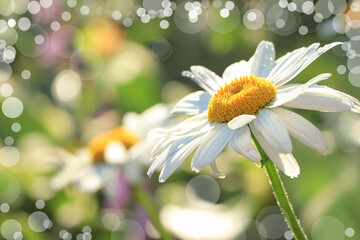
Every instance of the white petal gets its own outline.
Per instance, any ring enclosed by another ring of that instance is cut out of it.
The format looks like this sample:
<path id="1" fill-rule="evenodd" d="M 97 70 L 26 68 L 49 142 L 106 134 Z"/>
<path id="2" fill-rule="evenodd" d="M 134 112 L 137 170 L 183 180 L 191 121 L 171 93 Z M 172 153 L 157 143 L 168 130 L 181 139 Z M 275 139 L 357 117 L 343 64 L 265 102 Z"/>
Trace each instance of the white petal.
<path id="1" fill-rule="evenodd" d="M 310 147 L 319 150 L 322 154 L 326 153 L 328 149 L 328 145 L 326 140 L 324 136 L 319 129 L 310 122 L 301 116 L 293 112 L 280 108 L 276 108 L 272 110 L 279 116 L 286 126 L 290 134 L 301 142 Z"/>
<path id="2" fill-rule="evenodd" d="M 163 138 L 164 139 L 160 139 L 161 143 L 161 145 L 160 146 L 156 145 L 156 150 L 152 150 L 151 158 L 158 157 L 156 156 L 165 149 L 179 141 L 188 137 L 192 138 L 209 132 L 216 127 L 220 123 L 212 123 L 208 121 L 207 121 L 195 128 L 191 129 L 191 131 L 187 130 L 189 129 L 183 129 L 190 132 L 188 132 L 181 134 L 173 133 L 173 134 Z"/>
<path id="3" fill-rule="evenodd" d="M 228 127 L 231 129 L 236 129 L 242 127 L 247 124 L 254 120 L 257 117 L 254 115 L 249 115 L 243 114 L 233 119 L 229 122 L 228 123 Z"/>
<path id="4" fill-rule="evenodd" d="M 203 113 L 198 114 L 187 119 L 173 127 L 169 129 L 159 128 L 154 129 L 149 132 L 147 136 L 148 140 L 153 140 L 162 138 L 171 135 L 175 135 L 173 134 L 179 135 L 188 133 L 192 131 L 200 126 L 204 125 L 208 120 L 207 116 L 207 112 L 203 112 Z"/>
<path id="5" fill-rule="evenodd" d="M 222 76 L 223 80 L 227 83 L 229 83 L 237 78 L 241 77 L 242 76 L 249 76 L 250 74 L 250 69 L 251 65 L 246 61 L 242 60 L 242 61 L 234 63 L 228 66 L 225 70 Z"/>
<path id="6" fill-rule="evenodd" d="M 261 157 L 257 150 L 255 148 L 252 142 L 251 135 L 251 133 L 248 126 L 244 126 L 244 127 L 237 129 L 234 134 L 232 139 L 230 141 L 230 145 L 233 150 L 238 153 L 251 160 L 252 161 L 257 162 L 261 161 Z"/>
<path id="7" fill-rule="evenodd" d="M 288 153 L 292 152 L 292 145 L 289 134 L 284 124 L 276 114 L 266 109 L 264 109 L 259 111 L 256 119 L 252 122 L 256 128 L 262 135 L 268 143 L 279 151 L 284 153 Z"/>
<path id="8" fill-rule="evenodd" d="M 278 87 L 283 85 L 291 80 L 296 76 L 304 69 L 315 60 L 324 53 L 330 49 L 342 43 L 340 42 L 336 42 L 331 44 L 326 45 L 323 47 L 319 48 L 319 44 L 315 43 L 310 46 L 306 48 L 301 48 L 289 53 L 282 57 L 278 59 L 275 63 L 275 67 L 271 71 L 267 79 L 271 81 Z"/>
<path id="9" fill-rule="evenodd" d="M 150 176 L 154 173 L 156 169 L 160 168 L 165 162 L 170 161 L 174 158 L 179 158 L 179 154 L 186 149 L 191 148 L 191 146 L 197 143 L 197 144 L 196 148 L 199 144 L 198 141 L 205 135 L 207 135 L 207 133 L 202 133 L 204 134 L 186 136 L 175 140 L 170 142 L 170 144 L 166 144 L 166 146 L 157 151 L 156 155 L 151 156 L 152 160 L 151 158 L 152 163 L 147 173 Z M 168 140 L 170 139 L 165 139 Z"/>
<path id="10" fill-rule="evenodd" d="M 300 174 L 300 169 L 298 164 L 296 160 L 291 153 L 283 153 L 278 151 L 270 145 L 269 144 L 264 138 L 260 132 L 254 127 L 254 124 L 250 124 L 251 131 L 252 131 L 255 137 L 267 155 L 281 171 L 291 178 L 296 177 Z"/>
<path id="11" fill-rule="evenodd" d="M 329 73 L 324 73 L 326 74 L 321 74 L 317 76 L 310 80 L 306 83 L 294 88 L 287 88 L 287 92 L 285 87 L 281 90 L 283 91 L 277 92 L 275 99 L 266 107 L 268 108 L 272 108 L 283 105 L 284 104 L 296 98 L 300 95 L 304 93 L 307 89 L 319 82 L 327 79 L 332 75 Z"/>
<path id="12" fill-rule="evenodd" d="M 219 171 L 216 164 L 216 160 L 214 160 L 214 161 L 210 163 L 211 168 L 213 172 L 218 178 L 223 179 L 226 177 L 223 173 Z"/>
<path id="13" fill-rule="evenodd" d="M 319 86 L 315 85 L 308 89 L 302 94 L 293 100 L 284 104 L 284 106 L 296 108 L 321 111 L 326 112 L 336 112 L 351 111 L 355 112 L 360 113 L 360 102 L 353 97 L 347 94 L 325 86 Z"/>
<path id="14" fill-rule="evenodd" d="M 219 88 L 225 84 L 225 82 L 218 76 L 213 72 L 206 68 L 201 66 L 192 66 L 191 68 L 191 72 L 187 71 L 182 71 L 182 76 L 187 77 L 193 80 L 194 81 L 201 87 L 208 92 L 213 95 Z"/>
<path id="15" fill-rule="evenodd" d="M 273 43 L 266 41 L 261 41 L 258 46 L 253 56 L 249 61 L 250 64 L 251 62 L 251 69 L 250 74 L 254 76 L 266 78 L 274 67 L 275 51 Z"/>
<path id="16" fill-rule="evenodd" d="M 231 138 L 232 138 L 234 131 L 228 128 L 227 124 L 222 124 L 212 130 L 212 131 L 203 142 L 196 151 L 194 155 L 191 167 L 193 171 L 199 171 L 205 166 L 209 164 L 215 160 L 220 153 L 228 143 Z"/>
<path id="17" fill-rule="evenodd" d="M 161 182 L 165 182 L 170 175 L 180 166 L 183 162 L 199 145 L 207 136 L 207 134 L 203 134 L 202 136 L 196 138 L 184 145 L 182 145 L 174 155 L 168 158 L 159 176 L 159 181 Z M 151 172 L 149 173 L 148 171 L 148 175 L 151 176 Z"/>
<path id="18" fill-rule="evenodd" d="M 175 106 L 171 112 L 173 114 L 184 114 L 193 115 L 198 114 L 207 110 L 208 104 L 211 98 L 210 94 L 204 91 L 197 91 L 186 96 L 179 101 Z"/>
<path id="19" fill-rule="evenodd" d="M 317 50 L 319 46 L 319 43 L 315 43 L 310 46 L 306 48 L 304 47 L 300 48 L 288 53 L 277 60 L 275 62 L 275 66 L 271 71 L 267 79 L 280 86 L 279 82 L 287 76 L 296 65 L 297 64 L 303 59 L 304 60 L 304 56 L 309 55 Z"/>
<path id="20" fill-rule="evenodd" d="M 191 129 L 187 129 L 187 125 L 182 123 L 175 127 L 178 132 L 174 132 L 164 137 L 159 139 L 151 152 L 150 159 L 152 163 L 150 169 L 149 167 L 148 175 L 151 176 L 155 170 L 165 163 L 168 159 L 173 157 L 177 152 L 179 150 L 187 146 L 192 142 L 196 142 L 200 138 L 205 135 L 206 135 L 214 128 L 219 124 L 206 121 L 200 125 L 195 128 Z M 183 125 L 184 129 L 180 129 L 179 125 Z"/>

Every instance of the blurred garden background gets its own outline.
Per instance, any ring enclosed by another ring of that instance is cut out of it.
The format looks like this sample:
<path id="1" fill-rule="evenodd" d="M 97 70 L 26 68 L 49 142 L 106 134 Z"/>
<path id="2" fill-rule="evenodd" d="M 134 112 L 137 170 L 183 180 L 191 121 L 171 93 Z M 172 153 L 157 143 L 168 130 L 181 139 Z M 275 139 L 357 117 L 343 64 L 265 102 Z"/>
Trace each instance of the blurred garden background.
<path id="1" fill-rule="evenodd" d="M 145 175 L 149 164 L 149 154 L 145 139 L 148 131 L 156 126 L 177 123 L 184 116 L 172 116 L 168 114 L 173 104 L 189 93 L 200 89 L 192 81 L 181 76 L 181 71 L 187 70 L 193 65 L 202 65 L 221 75 L 227 66 L 237 61 L 250 59 L 260 40 L 273 41 L 278 58 L 291 50 L 318 42 L 322 44 L 338 41 L 345 42 L 318 59 L 293 81 L 302 84 L 320 73 L 329 72 L 334 76 L 322 83 L 360 99 L 360 1 L 330 0 L 205 0 L 199 1 L 137 0 L 0 0 L 0 239 L 109 239 L 113 240 L 122 239 L 293 239 L 277 206 L 264 170 L 226 147 L 216 162 L 226 178 L 218 179 L 208 166 L 198 174 L 190 170 L 190 161 L 186 161 L 165 183 L 158 183 L 158 172 L 150 179 Z M 294 154 L 301 168 L 301 175 L 295 179 L 281 175 L 296 213 L 310 239 L 358 239 L 360 234 L 360 136 L 360 117 L 354 113 L 325 113 L 297 110 L 321 130 L 330 144 L 326 157 L 294 140 Z M 114 144 L 110 150 L 103 146 L 105 140 L 114 136 L 127 137 L 120 146 Z M 117 164 L 106 162 L 102 156 L 89 162 L 88 152 L 107 156 Z M 125 152 L 127 159 L 119 159 L 119 154 Z"/>

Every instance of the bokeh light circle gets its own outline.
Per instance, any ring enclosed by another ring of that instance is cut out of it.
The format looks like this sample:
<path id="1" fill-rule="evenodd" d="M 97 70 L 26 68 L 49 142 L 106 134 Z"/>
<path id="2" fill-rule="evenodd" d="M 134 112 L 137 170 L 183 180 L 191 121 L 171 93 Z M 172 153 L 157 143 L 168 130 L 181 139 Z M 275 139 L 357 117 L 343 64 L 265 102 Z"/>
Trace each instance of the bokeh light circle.
<path id="1" fill-rule="evenodd" d="M 16 22 L 15 19 L 12 18 L 8 20 L 8 25 L 9 27 L 14 28 L 16 26 Z"/>
<path id="2" fill-rule="evenodd" d="M 44 43 L 44 36 L 40 35 L 36 35 L 34 39 L 34 42 L 38 45 L 40 45 Z"/>
<path id="3" fill-rule="evenodd" d="M 305 1 L 304 3 L 303 1 L 302 8 L 302 12 L 308 15 L 312 14 L 314 12 L 315 8 L 314 3 L 311 1 Z"/>
<path id="4" fill-rule="evenodd" d="M 153 40 L 152 40 L 150 44 L 149 45 L 150 50 L 151 50 L 153 55 L 160 60 L 164 60 L 170 57 L 172 53 L 172 46 L 169 41 L 164 38 L 157 38 Z"/>
<path id="5" fill-rule="evenodd" d="M 13 5 L 11 4 L 12 0 L 1 0 L 0 3 L 0 15 L 4 16 L 6 17 L 10 15 L 14 12 L 14 8 L 10 5 Z"/>
<path id="6" fill-rule="evenodd" d="M 351 68 L 349 73 L 348 76 L 349 80 L 352 85 L 356 87 L 360 87 L 360 66 L 356 66 L 356 67 Z"/>
<path id="7" fill-rule="evenodd" d="M 18 123 L 16 122 L 12 124 L 11 128 L 13 132 L 19 132 L 21 129 L 21 125 Z"/>
<path id="8" fill-rule="evenodd" d="M 113 229 L 112 230 L 111 236 L 111 240 L 126 239 L 128 239 L 145 240 L 146 238 L 145 230 L 143 228 L 140 224 L 134 221 L 130 220 L 123 220 Z"/>
<path id="9" fill-rule="evenodd" d="M 24 31 L 19 33 L 19 39 L 16 44 L 18 51 L 22 54 L 27 57 L 38 57 L 44 54 L 49 48 L 49 37 L 47 32 L 44 28 L 39 25 L 34 25 L 31 30 L 32 31 Z M 42 39 L 44 39 L 40 42 L 38 41 Z"/>
<path id="10" fill-rule="evenodd" d="M 4 203 L 0 205 L 0 211 L 4 213 L 5 213 L 9 212 L 10 208 L 10 205 L 6 203 Z"/>
<path id="11" fill-rule="evenodd" d="M 130 27 L 133 23 L 133 22 L 131 18 L 125 18 L 123 21 L 123 25 L 126 27 Z"/>
<path id="12" fill-rule="evenodd" d="M 71 20 L 71 13 L 67 11 L 64 11 L 61 15 L 62 20 L 67 21 Z"/>
<path id="13" fill-rule="evenodd" d="M 290 2 L 287 7 L 290 12 L 294 12 L 297 8 L 297 6 L 295 2 Z"/>
<path id="14" fill-rule="evenodd" d="M 10 136 L 7 136 L 4 141 L 5 144 L 9 146 L 10 146 L 14 144 L 14 138 Z"/>
<path id="15" fill-rule="evenodd" d="M 21 100 L 15 97 L 10 97 L 6 99 L 5 99 L 3 103 L 2 104 L 2 110 L 5 116 L 6 116 L 9 118 L 16 118 L 20 116 L 22 114 L 23 110 L 23 104 Z"/>
<path id="16" fill-rule="evenodd" d="M 46 9 L 50 8 L 53 3 L 53 0 L 40 0 L 40 5 L 43 6 L 41 7 Z"/>
<path id="17" fill-rule="evenodd" d="M 193 206 L 203 208 L 207 208 L 213 206 L 218 200 L 220 196 L 220 187 L 216 180 L 209 176 L 201 175 L 193 178 L 189 181 L 186 187 L 186 195 L 188 200 Z"/>
<path id="18" fill-rule="evenodd" d="M 0 149 L 0 162 L 3 166 L 8 167 L 12 167 L 16 165 L 20 159 L 20 154 L 18 150 L 14 147 L 10 146 L 5 146 Z M 12 145 L 11 143 L 10 145 Z"/>
<path id="19" fill-rule="evenodd" d="M 92 231 L 91 227 L 89 226 L 85 226 L 82 228 L 82 232 L 84 233 L 88 232 L 91 233 Z"/>
<path id="20" fill-rule="evenodd" d="M 4 82 L 6 81 L 11 77 L 12 73 L 12 69 L 10 65 L 4 62 L 0 62 L 0 82 Z"/>
<path id="21" fill-rule="evenodd" d="M 91 240 L 92 238 L 92 237 L 91 233 L 87 232 L 83 233 L 81 233 L 77 234 L 76 239 L 77 240 Z"/>
<path id="22" fill-rule="evenodd" d="M 23 17 L 19 19 L 18 24 L 20 30 L 25 31 L 29 30 L 31 26 L 31 20 L 30 22 L 29 18 L 25 17 Z"/>
<path id="23" fill-rule="evenodd" d="M 80 7 L 80 13 L 83 15 L 88 15 L 90 12 L 90 8 L 88 6 L 84 5 Z"/>
<path id="24" fill-rule="evenodd" d="M 17 40 L 10 40 L 18 36 L 14 36 L 16 35 L 16 30 L 14 30 L 15 24 L 16 26 L 16 21 L 12 18 L 7 21 L 0 19 L 0 33 L 1 39 L 5 40 L 8 44 L 8 45 L 12 45 Z"/>
<path id="25" fill-rule="evenodd" d="M 160 27 L 163 29 L 167 29 L 169 26 L 169 22 L 166 20 L 161 20 L 160 23 Z"/>
<path id="26" fill-rule="evenodd" d="M 27 10 L 27 6 L 29 1 L 27 0 L 12 0 L 10 6 L 11 10 L 15 13 L 19 15 L 24 14 Z"/>
<path id="27" fill-rule="evenodd" d="M 4 42 L 5 40 L 8 46 L 13 45 L 17 42 L 19 38 L 19 34 L 18 33 L 15 29 L 15 28 L 8 27 L 7 25 L 2 25 L 4 24 L 8 24 L 4 21 L 0 22 L 0 40 L 1 38 Z"/>
<path id="28" fill-rule="evenodd" d="M 270 30 L 276 34 L 282 36 L 286 36 L 291 34 L 298 30 L 300 34 L 305 35 L 308 31 L 306 26 L 299 27 L 301 22 L 301 18 L 299 13 L 297 12 L 290 12 L 280 8 L 276 5 L 275 5 L 271 7 L 266 11 L 266 22 L 269 29 Z"/>
<path id="29" fill-rule="evenodd" d="M 101 222 L 105 229 L 110 230 L 114 229 L 114 228 L 120 224 L 120 217 L 116 214 L 112 212 L 106 212 L 102 217 Z"/>
<path id="30" fill-rule="evenodd" d="M 31 1 L 30 3 L 29 1 L 28 7 L 28 11 L 32 14 L 34 15 L 39 13 L 41 9 L 40 3 L 36 1 Z"/>
<path id="31" fill-rule="evenodd" d="M 316 13 L 314 16 L 314 21 L 318 23 L 322 22 L 324 18 L 322 14 L 320 13 Z"/>
<path id="32" fill-rule="evenodd" d="M 22 232 L 17 231 L 17 233 L 16 231 L 13 235 L 14 240 L 22 240 L 23 239 L 23 235 Z"/>
<path id="33" fill-rule="evenodd" d="M 300 26 L 298 30 L 299 34 L 302 35 L 306 35 L 308 32 L 308 28 L 307 27 L 303 25 L 304 26 Z"/>
<path id="34" fill-rule="evenodd" d="M 289 230 L 290 231 L 286 231 L 284 234 L 284 236 L 286 240 L 290 240 L 294 238 L 294 236 L 293 232 Z"/>
<path id="35" fill-rule="evenodd" d="M 43 200 L 37 200 L 35 204 L 38 209 L 43 209 L 45 206 L 45 201 Z"/>
<path id="36" fill-rule="evenodd" d="M 346 70 L 346 66 L 342 65 L 339 65 L 337 68 L 338 75 L 339 74 L 345 74 L 347 69 Z"/>
<path id="37" fill-rule="evenodd" d="M 2 60 L 6 63 L 10 64 L 11 63 L 15 60 L 16 56 L 17 53 L 15 48 L 11 46 L 7 46 L 4 50 L 2 56 Z"/>
<path id="38" fill-rule="evenodd" d="M 72 234 L 69 232 L 65 230 L 61 230 L 59 233 L 60 238 L 66 240 L 71 240 L 72 238 Z"/>
<path id="39" fill-rule="evenodd" d="M 50 26 L 53 31 L 58 31 L 59 30 L 61 26 L 59 22 L 57 21 L 53 21 Z"/>
<path id="40" fill-rule="evenodd" d="M 52 225 L 51 221 L 49 221 L 49 218 L 44 212 L 38 211 L 31 213 L 30 216 L 28 218 L 28 225 L 32 231 L 37 232 L 42 232 L 51 227 Z"/>
<path id="41" fill-rule="evenodd" d="M 350 237 L 349 238 L 354 236 L 355 232 L 353 228 L 350 227 L 345 229 L 345 233 L 346 237 Z"/>
<path id="42" fill-rule="evenodd" d="M 285 233 L 289 230 L 284 218 L 279 207 L 277 206 L 270 206 L 263 208 L 257 215 L 256 219 L 260 222 L 261 222 L 263 227 L 258 229 L 259 235 L 266 239 L 277 239 L 283 237 L 284 237 Z"/>
<path id="43" fill-rule="evenodd" d="M 31 72 L 28 70 L 23 70 L 21 73 L 21 77 L 26 80 L 30 78 L 31 76 Z"/>
<path id="44" fill-rule="evenodd" d="M 251 30 L 257 30 L 261 28 L 264 24 L 265 20 L 265 18 L 263 14 L 260 10 L 256 9 L 248 9 L 250 10 L 246 11 L 243 17 L 243 22 L 246 27 Z"/>
<path id="45" fill-rule="evenodd" d="M 20 194 L 20 189 L 21 191 L 20 185 L 17 179 L 12 175 L 8 173 L 4 172 L 0 172 L 0 202 L 10 204 L 17 200 Z"/>
<path id="46" fill-rule="evenodd" d="M 4 84 L 2 84 L 0 88 L 0 93 L 3 97 L 7 97 L 6 98 L 11 96 L 13 92 L 13 88 L 10 84 L 6 83 Z"/>
<path id="47" fill-rule="evenodd" d="M 0 228 L 2 236 L 6 239 L 8 239 L 8 240 L 17 238 L 18 239 L 22 239 L 18 237 L 21 235 L 15 233 L 21 233 L 22 229 L 22 227 L 20 223 L 17 220 L 13 219 L 8 219 L 2 223 L 1 228 Z"/>
<path id="48" fill-rule="evenodd" d="M 8 28 L 7 22 L 5 20 L 1 19 L 0 20 L 0 34 L 6 32 Z"/>
<path id="49" fill-rule="evenodd" d="M 197 33 L 204 29 L 206 27 L 207 23 L 207 12 L 203 10 L 199 16 L 197 10 L 193 9 L 188 12 L 185 8 L 185 4 L 184 2 L 179 4 L 175 11 L 174 18 L 174 22 L 178 29 L 185 33 L 192 34 Z M 201 8 L 197 7 L 198 11 L 200 9 L 201 11 Z"/>
<path id="50" fill-rule="evenodd" d="M 337 218 L 332 216 L 326 216 L 319 218 L 313 225 L 311 231 L 311 235 L 313 240 L 324 240 L 322 239 L 331 240 L 341 240 L 345 239 L 345 227 L 343 223 Z"/>
<path id="51" fill-rule="evenodd" d="M 285 235 L 285 234 L 288 229 L 285 222 L 284 216 L 280 214 L 273 214 L 266 216 L 261 222 L 267 231 L 266 232 L 260 231 L 258 232 L 263 235 L 262 236 L 267 238 L 268 239 L 277 239 Z"/>
<path id="52" fill-rule="evenodd" d="M 208 24 L 210 28 L 219 33 L 228 33 L 234 31 L 238 26 L 241 20 L 241 14 L 239 9 L 236 5 L 229 11 L 227 8 L 223 9 L 209 8 L 207 9 L 208 15 Z"/>

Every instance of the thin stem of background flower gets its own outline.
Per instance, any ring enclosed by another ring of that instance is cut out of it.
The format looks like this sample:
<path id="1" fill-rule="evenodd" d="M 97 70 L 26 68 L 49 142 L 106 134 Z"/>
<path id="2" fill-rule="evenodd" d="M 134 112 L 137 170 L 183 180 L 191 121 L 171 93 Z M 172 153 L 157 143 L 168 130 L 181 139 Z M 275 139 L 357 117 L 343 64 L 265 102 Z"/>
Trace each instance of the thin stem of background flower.
<path id="1" fill-rule="evenodd" d="M 166 231 L 160 220 L 159 215 L 159 209 L 156 207 L 154 202 L 152 198 L 150 197 L 148 192 L 143 187 L 139 186 L 134 186 L 133 191 L 134 189 L 134 195 L 138 202 L 143 208 L 146 212 L 148 216 L 155 228 L 159 231 L 160 237 L 161 239 L 168 240 L 174 240 L 174 239 L 170 234 L 170 233 Z"/>
<path id="2" fill-rule="evenodd" d="M 283 184 L 280 177 L 279 172 L 272 161 L 269 158 L 254 137 L 252 137 L 258 149 L 262 159 L 261 163 L 265 168 L 267 174 L 272 188 L 277 201 L 277 203 L 281 210 L 286 220 L 286 221 L 294 236 L 298 240 L 308 240 L 308 239 L 299 221 L 296 216 L 292 206 L 290 202 Z"/>

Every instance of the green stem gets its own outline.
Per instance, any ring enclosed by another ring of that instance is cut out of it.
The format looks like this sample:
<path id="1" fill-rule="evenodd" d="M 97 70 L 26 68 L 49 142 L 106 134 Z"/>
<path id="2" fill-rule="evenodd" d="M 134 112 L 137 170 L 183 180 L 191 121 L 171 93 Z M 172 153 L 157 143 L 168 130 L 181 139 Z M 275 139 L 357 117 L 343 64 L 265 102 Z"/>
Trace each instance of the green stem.
<path id="1" fill-rule="evenodd" d="M 150 220 L 158 231 L 160 235 L 160 239 L 169 240 L 173 240 L 174 238 L 166 231 L 161 222 L 159 216 L 159 211 L 155 205 L 152 198 L 149 195 L 149 194 L 143 187 L 139 186 L 134 186 L 134 195 L 136 198 L 138 202 L 143 208 L 146 212 Z"/>
<path id="2" fill-rule="evenodd" d="M 295 214 L 284 187 L 277 169 L 273 163 L 268 157 L 259 144 L 254 137 L 253 138 L 261 155 L 262 159 L 262 165 L 265 166 L 266 171 L 269 178 L 272 189 L 277 200 L 277 203 L 281 209 L 283 213 L 287 223 L 293 234 L 296 240 L 306 240 L 308 239 L 303 230 L 298 219 Z"/>

